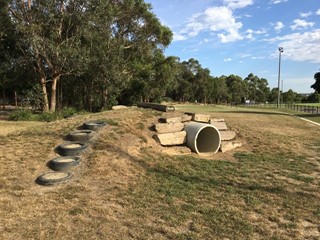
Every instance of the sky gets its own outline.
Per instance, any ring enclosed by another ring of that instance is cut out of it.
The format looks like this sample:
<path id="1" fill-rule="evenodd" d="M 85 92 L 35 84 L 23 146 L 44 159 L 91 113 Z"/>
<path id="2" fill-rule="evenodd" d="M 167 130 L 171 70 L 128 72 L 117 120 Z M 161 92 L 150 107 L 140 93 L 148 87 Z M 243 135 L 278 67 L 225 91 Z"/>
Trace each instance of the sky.
<path id="1" fill-rule="evenodd" d="M 208 68 L 212 76 L 217 76 L 234 74 L 244 78 L 252 73 L 260 78 L 268 79 L 270 89 L 278 86 L 279 54 L 279 47 L 283 48 L 281 55 L 280 86 L 285 91 L 292 90 L 299 93 L 311 93 L 315 91 L 310 87 L 315 81 L 314 74 L 320 70 L 320 0 L 144 0 L 152 5 L 152 12 L 158 17 L 162 24 L 169 27 L 174 34 L 172 42 L 165 51 L 165 56 L 178 56 L 182 62 L 192 58 L 197 59 L 203 68 Z"/>

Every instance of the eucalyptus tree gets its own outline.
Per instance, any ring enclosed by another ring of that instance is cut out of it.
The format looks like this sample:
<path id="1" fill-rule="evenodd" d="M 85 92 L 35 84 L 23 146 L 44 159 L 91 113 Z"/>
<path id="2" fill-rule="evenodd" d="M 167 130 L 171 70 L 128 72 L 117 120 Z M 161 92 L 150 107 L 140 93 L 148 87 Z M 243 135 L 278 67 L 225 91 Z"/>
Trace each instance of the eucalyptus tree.
<path id="1" fill-rule="evenodd" d="M 168 28 L 161 25 L 159 21 L 151 11 L 151 5 L 146 3 L 142 0 L 129 0 L 125 1 L 113 0 L 108 1 L 92 0 L 64 0 L 54 1 L 32 0 L 10 0 L 8 4 L 12 21 L 21 36 L 19 40 L 19 45 L 25 57 L 32 65 L 37 74 L 37 78 L 42 87 L 45 111 L 55 111 L 56 105 L 57 85 L 61 79 L 82 81 L 76 84 L 83 85 L 88 91 L 88 101 L 92 102 L 94 98 L 98 98 L 102 108 L 112 92 L 114 96 L 120 95 L 121 89 L 125 87 L 135 74 L 135 70 L 132 63 L 136 61 L 147 62 L 152 58 L 154 49 L 160 47 L 166 47 L 172 39 L 172 33 Z"/>
<path id="2" fill-rule="evenodd" d="M 4 0 L 0 2 L 0 89 L 2 90 L 3 108 L 5 108 L 5 104 L 6 92 L 9 88 L 13 86 L 13 75 L 15 63 L 17 56 L 17 52 L 15 47 L 16 41 L 16 34 L 15 30 L 8 13 L 8 0 Z"/>
<path id="3" fill-rule="evenodd" d="M 211 94 L 211 99 L 213 99 L 215 103 L 228 102 L 230 98 L 230 95 L 226 80 L 226 76 L 219 76 L 221 77 L 217 77 L 213 78 L 213 86 Z"/>
<path id="4" fill-rule="evenodd" d="M 267 100 L 270 90 L 268 86 L 268 82 L 267 80 L 263 78 L 259 78 L 259 77 L 250 73 L 244 80 L 247 86 L 248 94 L 248 99 L 249 99 L 256 102 L 264 102 Z"/>
<path id="5" fill-rule="evenodd" d="M 206 69 L 199 67 L 198 69 L 195 77 L 197 86 L 196 98 L 205 104 L 207 104 L 208 99 L 210 96 L 210 92 L 211 94 L 213 86 L 212 82 L 213 80 L 211 76 L 210 75 L 210 70 L 206 68 Z"/>
<path id="6" fill-rule="evenodd" d="M 43 95 L 44 111 L 55 111 L 56 107 L 56 92 L 57 84 L 62 76 L 74 74 L 78 75 L 86 69 L 86 60 L 88 55 L 86 49 L 83 39 L 85 26 L 87 24 L 86 17 L 86 0 L 80 0 L 74 1 L 70 0 L 52 1 L 34 0 L 9 0 L 9 6 L 10 16 L 20 36 L 18 40 L 19 48 L 23 51 L 23 55 L 32 65 L 37 74 L 37 78 L 41 85 Z M 46 89 L 50 85 L 50 90 Z"/>
<path id="7" fill-rule="evenodd" d="M 130 93 L 130 89 L 137 89 L 133 84 L 137 84 L 145 89 L 145 94 L 149 93 L 148 87 L 152 86 L 149 82 L 161 81 L 156 75 L 155 64 L 158 50 L 160 51 L 170 44 L 172 37 L 172 33 L 170 29 L 162 25 L 155 15 L 151 11 L 151 5 L 139 0 L 128 0 L 126 1 L 93 1 L 90 7 L 90 11 L 96 13 L 91 16 L 91 22 L 90 31 L 95 33 L 91 37 L 90 51 L 92 55 L 90 63 L 90 70 L 87 78 L 92 80 L 94 89 L 100 89 L 101 94 L 97 94 L 102 98 L 101 107 L 104 108 L 106 103 L 118 99 L 122 99 Z M 136 97 L 131 96 L 129 102 L 136 101 Z M 141 96 L 139 97 L 148 98 L 148 96 Z"/>
<path id="8" fill-rule="evenodd" d="M 230 75 L 226 77 L 226 82 L 229 89 L 231 100 L 232 102 L 239 103 L 243 101 L 246 97 L 247 93 L 247 88 L 245 83 L 240 76 L 234 75 Z"/>

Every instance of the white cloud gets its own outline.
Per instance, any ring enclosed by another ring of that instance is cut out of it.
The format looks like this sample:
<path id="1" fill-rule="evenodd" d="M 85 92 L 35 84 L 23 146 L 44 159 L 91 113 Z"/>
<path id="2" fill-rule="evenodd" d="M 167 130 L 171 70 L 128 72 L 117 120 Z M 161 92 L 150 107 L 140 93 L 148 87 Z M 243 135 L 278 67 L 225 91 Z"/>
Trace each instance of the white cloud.
<path id="1" fill-rule="evenodd" d="M 229 8 L 234 9 L 244 8 L 245 7 L 253 4 L 253 0 L 225 0 L 223 1 Z"/>
<path id="2" fill-rule="evenodd" d="M 276 32 L 280 32 L 282 29 L 283 27 L 284 29 L 284 24 L 281 22 L 276 22 L 274 29 Z"/>
<path id="3" fill-rule="evenodd" d="M 316 12 L 316 15 L 320 15 L 320 10 L 319 8 Z"/>
<path id="4" fill-rule="evenodd" d="M 309 32 L 301 33 L 296 33 L 266 40 L 272 42 L 278 42 L 278 46 L 284 47 L 284 52 L 283 54 L 285 58 L 295 61 L 308 61 L 314 63 L 320 63 L 320 50 L 319 46 L 320 38 L 320 29 Z M 278 52 L 277 50 L 271 57 L 278 57 Z"/>
<path id="5" fill-rule="evenodd" d="M 264 56 L 257 56 L 259 57 L 255 56 L 252 56 L 251 59 L 256 60 L 266 59 L 265 58 Z"/>
<path id="6" fill-rule="evenodd" d="M 216 33 L 222 43 L 230 42 L 243 39 L 238 30 L 242 27 L 242 22 L 237 22 L 233 14 L 232 10 L 226 7 L 212 7 L 207 9 L 203 13 L 195 14 L 180 33 L 180 39 L 184 40 L 187 38 L 198 36 L 197 35 L 202 32 L 212 33 Z M 185 39 L 182 38 L 183 35 Z"/>
<path id="7" fill-rule="evenodd" d="M 173 35 L 173 41 L 182 41 L 187 39 L 188 38 L 178 33 L 174 32 Z"/>
<path id="8" fill-rule="evenodd" d="M 295 23 L 289 27 L 293 30 L 295 30 L 304 29 L 310 27 L 312 27 L 314 24 L 314 22 L 308 22 L 304 20 L 300 19 L 296 19 L 292 22 Z"/>
<path id="9" fill-rule="evenodd" d="M 230 58 L 226 58 L 225 57 L 224 62 L 229 62 L 233 60 Z"/>
<path id="10" fill-rule="evenodd" d="M 277 4 L 289 1 L 287 0 L 271 0 L 272 5 L 273 4 Z"/>
<path id="11" fill-rule="evenodd" d="M 255 31 L 251 29 L 247 29 L 249 30 L 246 30 L 246 34 L 245 38 L 251 40 L 255 40 L 254 34 L 255 35 L 259 35 L 268 33 L 267 32 L 267 30 L 265 29 L 255 30 Z"/>
<path id="12" fill-rule="evenodd" d="M 302 18 L 306 18 L 312 15 L 312 12 L 311 11 L 309 12 L 303 13 L 305 12 L 300 13 L 300 15 Z"/>
<path id="13" fill-rule="evenodd" d="M 260 29 L 262 30 L 257 30 L 253 32 L 256 34 L 266 34 L 267 32 L 267 30 L 265 29 Z"/>
<path id="14" fill-rule="evenodd" d="M 245 32 L 247 33 L 246 38 L 249 39 L 254 39 L 253 36 L 254 31 L 251 29 L 249 29 Z"/>

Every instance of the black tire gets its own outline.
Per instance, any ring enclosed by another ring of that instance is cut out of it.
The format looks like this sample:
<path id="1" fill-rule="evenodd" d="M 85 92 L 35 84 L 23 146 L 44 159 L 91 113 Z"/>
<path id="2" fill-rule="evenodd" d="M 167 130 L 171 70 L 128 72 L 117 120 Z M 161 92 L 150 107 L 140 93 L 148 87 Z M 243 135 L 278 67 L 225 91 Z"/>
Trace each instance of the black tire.
<path id="1" fill-rule="evenodd" d="M 95 132 L 91 130 L 85 129 L 81 130 L 79 130 L 73 131 L 68 134 L 67 138 L 69 141 L 78 142 L 83 142 L 83 143 L 87 142 L 93 137 Z"/>
<path id="2" fill-rule="evenodd" d="M 48 167 L 53 170 L 56 171 L 64 171 L 79 165 L 81 161 L 80 157 L 74 156 L 68 156 L 64 157 L 58 157 L 53 159 L 48 162 Z"/>
<path id="3" fill-rule="evenodd" d="M 58 146 L 57 149 L 58 154 L 62 156 L 76 156 L 78 155 L 85 150 L 88 146 L 86 143 L 80 142 L 67 142 L 69 143 L 65 143 Z"/>
<path id="4" fill-rule="evenodd" d="M 40 176 L 36 179 L 36 183 L 40 184 L 41 185 L 47 186 L 51 185 L 60 184 L 70 180 L 72 178 L 72 174 L 71 173 L 61 172 L 49 172 Z"/>
<path id="5" fill-rule="evenodd" d="M 107 125 L 106 122 L 97 120 L 98 121 L 90 121 L 83 123 L 83 128 L 86 129 L 94 131 L 98 131 L 99 130 Z"/>

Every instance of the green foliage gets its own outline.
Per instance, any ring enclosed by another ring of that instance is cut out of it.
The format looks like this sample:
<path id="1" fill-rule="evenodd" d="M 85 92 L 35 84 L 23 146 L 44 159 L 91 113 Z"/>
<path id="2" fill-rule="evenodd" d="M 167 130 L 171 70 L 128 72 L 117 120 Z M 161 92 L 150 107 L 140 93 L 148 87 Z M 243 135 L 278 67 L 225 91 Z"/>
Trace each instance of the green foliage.
<path id="1" fill-rule="evenodd" d="M 261 78 L 251 73 L 244 79 L 235 75 L 212 77 L 209 69 L 203 68 L 198 60 L 193 58 L 182 62 L 176 56 L 164 56 L 164 50 L 170 43 L 172 39 L 172 33 L 170 29 L 162 25 L 157 17 L 153 14 L 151 5 L 143 1 L 130 0 L 126 1 L 57 1 L 53 2 L 40 0 L 30 1 L 32 6 L 19 4 L 14 0 L 2 1 L 0 8 L 0 87 L 3 89 L 18 90 L 18 95 L 23 95 L 24 106 L 31 106 L 33 110 L 55 111 L 56 105 L 58 110 L 66 106 L 71 106 L 78 110 L 84 110 L 94 112 L 110 109 L 115 104 L 133 105 L 140 101 L 160 102 L 168 97 L 174 101 L 187 102 L 218 103 L 242 102 L 247 99 L 257 102 L 277 102 L 277 88 L 270 91 L 267 79 Z M 283 94 L 284 100 L 288 102 L 298 102 L 302 100 L 298 96 L 289 92 Z M 320 72 L 314 75 L 316 83 L 311 86 L 319 93 Z M 48 120 L 55 118 L 49 114 L 41 117 Z M 16 67 L 12 69 L 8 68 L 8 63 Z M 48 108 L 51 98 L 51 109 Z"/>
<path id="2" fill-rule="evenodd" d="M 314 93 L 309 96 L 308 95 L 307 102 L 316 103 L 320 103 L 320 93 L 316 92 Z"/>
<path id="3" fill-rule="evenodd" d="M 60 111 L 54 112 L 47 112 L 35 114 L 30 109 L 22 108 L 16 110 L 9 115 L 9 119 L 13 121 L 35 121 L 50 122 L 69 117 L 79 113 L 73 108 L 65 108 Z"/>
<path id="4" fill-rule="evenodd" d="M 23 91 L 23 98 L 21 102 L 21 105 L 24 107 L 31 107 L 33 111 L 42 111 L 43 109 L 43 94 L 41 88 L 39 84 L 36 84 L 31 87 L 33 88 Z"/>
<path id="5" fill-rule="evenodd" d="M 311 88 L 312 88 L 318 93 L 320 93 L 320 72 L 316 72 L 314 76 L 315 82 L 312 86 L 311 84 Z"/>
<path id="6" fill-rule="evenodd" d="M 67 108 L 63 108 L 59 113 L 63 119 L 64 118 L 70 117 L 79 113 L 75 108 L 71 107 L 65 107 Z"/>
<path id="7" fill-rule="evenodd" d="M 246 84 L 247 88 L 247 99 L 259 103 L 265 103 L 267 100 L 270 90 L 268 86 L 268 82 L 267 80 L 263 78 L 258 78 L 260 77 L 253 75 L 251 72 L 244 80 Z"/>
<path id="8" fill-rule="evenodd" d="M 291 89 L 290 89 L 286 92 L 282 93 L 283 102 L 286 103 L 297 103 L 301 102 L 301 96 L 297 93 L 295 92 Z"/>
<path id="9" fill-rule="evenodd" d="M 9 120 L 16 121 L 31 121 L 35 119 L 34 115 L 31 110 L 25 109 L 18 109 L 14 111 L 9 115 Z"/>

